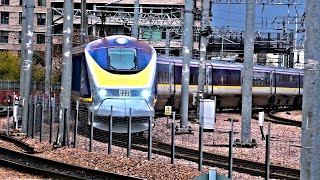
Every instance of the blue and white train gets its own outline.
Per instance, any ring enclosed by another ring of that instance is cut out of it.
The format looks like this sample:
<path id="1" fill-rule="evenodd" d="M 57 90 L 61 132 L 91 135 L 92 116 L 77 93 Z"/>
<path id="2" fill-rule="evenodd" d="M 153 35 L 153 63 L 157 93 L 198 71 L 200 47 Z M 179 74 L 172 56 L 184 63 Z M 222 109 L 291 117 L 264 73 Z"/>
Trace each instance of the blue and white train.
<path id="1" fill-rule="evenodd" d="M 165 105 L 170 105 L 178 111 L 180 104 L 181 82 L 182 68 L 182 59 L 177 57 L 156 56 L 156 51 L 147 43 L 131 37 L 117 35 L 94 41 L 88 44 L 73 49 L 73 71 L 72 92 L 73 98 L 94 103 L 95 115 L 103 118 L 96 118 L 94 125 L 97 128 L 108 130 L 108 122 L 107 118 L 112 114 L 113 118 L 113 132 L 123 133 L 127 132 L 127 121 L 131 113 L 133 127 L 131 132 L 141 132 L 148 129 L 148 122 L 150 115 L 154 115 L 155 111 L 163 111 Z M 303 87 L 303 71 L 294 69 L 281 68 L 262 66 L 254 66 L 253 91 L 253 106 L 265 107 L 276 106 L 301 106 Z M 241 63 L 229 63 L 211 60 L 206 62 L 205 88 L 204 95 L 205 98 L 217 97 L 217 107 L 220 108 L 228 107 L 237 108 L 241 107 L 241 90 L 243 66 Z M 190 68 L 190 78 L 189 99 L 192 99 L 192 93 L 197 92 L 198 76 L 198 61 L 191 59 Z M 190 101 L 189 107 L 192 108 L 192 101 Z"/>

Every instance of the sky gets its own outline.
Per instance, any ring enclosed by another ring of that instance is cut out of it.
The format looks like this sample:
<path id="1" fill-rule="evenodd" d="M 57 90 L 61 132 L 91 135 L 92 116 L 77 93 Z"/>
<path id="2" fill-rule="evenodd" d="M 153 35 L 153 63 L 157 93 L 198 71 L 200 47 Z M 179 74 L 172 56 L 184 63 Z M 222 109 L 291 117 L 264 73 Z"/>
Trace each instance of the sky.
<path id="1" fill-rule="evenodd" d="M 283 27 L 282 24 L 272 23 L 275 19 L 276 22 L 282 22 L 284 17 L 290 16 L 293 17 L 295 16 L 297 10 L 299 16 L 301 17 L 305 11 L 305 0 L 258 0 L 265 2 L 277 1 L 289 2 L 287 1 L 301 3 L 301 5 L 289 6 L 289 12 L 288 9 L 288 5 L 266 5 L 256 4 L 256 17 L 255 30 L 262 32 L 274 32 L 278 27 L 278 29 Z M 233 30 L 244 30 L 245 25 L 245 21 L 246 5 L 244 4 L 213 4 L 212 11 L 213 14 L 212 19 L 212 25 L 217 28 L 229 28 Z M 291 29 L 295 29 L 295 24 L 288 24 L 288 22 L 285 24 Z M 233 3 L 237 0 L 232 0 Z M 294 21 L 291 23 L 295 23 Z M 226 0 L 223 1 L 226 2 Z"/>

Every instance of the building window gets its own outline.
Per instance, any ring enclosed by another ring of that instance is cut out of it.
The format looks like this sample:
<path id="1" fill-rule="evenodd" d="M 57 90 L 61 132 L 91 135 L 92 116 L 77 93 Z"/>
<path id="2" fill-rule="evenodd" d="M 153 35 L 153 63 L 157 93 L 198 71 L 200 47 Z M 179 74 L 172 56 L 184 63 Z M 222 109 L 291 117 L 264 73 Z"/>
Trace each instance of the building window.
<path id="1" fill-rule="evenodd" d="M 46 0 L 38 0 L 38 6 L 46 6 Z"/>
<path id="2" fill-rule="evenodd" d="M 43 34 L 37 34 L 37 44 L 45 44 L 45 35 Z"/>
<path id="3" fill-rule="evenodd" d="M 9 35 L 8 31 L 0 31 L 0 43 L 8 43 L 8 39 Z"/>
<path id="4" fill-rule="evenodd" d="M 22 23 L 22 12 L 19 12 L 19 25 L 23 24 Z"/>
<path id="5" fill-rule="evenodd" d="M 3 24 L 9 24 L 9 12 L 1 12 L 0 16 L 1 14 L 1 22 L 0 23 Z"/>
<path id="6" fill-rule="evenodd" d="M 1 5 L 9 5 L 9 0 L 1 0 Z"/>
<path id="7" fill-rule="evenodd" d="M 42 13 L 41 14 L 37 14 L 37 25 L 45 25 L 46 14 Z"/>
<path id="8" fill-rule="evenodd" d="M 22 0 L 20 0 L 19 3 L 20 6 L 22 6 Z"/>
<path id="9" fill-rule="evenodd" d="M 22 41 L 22 33 L 23 32 L 19 31 L 19 41 L 18 39 L 19 43 L 20 45 Z"/>

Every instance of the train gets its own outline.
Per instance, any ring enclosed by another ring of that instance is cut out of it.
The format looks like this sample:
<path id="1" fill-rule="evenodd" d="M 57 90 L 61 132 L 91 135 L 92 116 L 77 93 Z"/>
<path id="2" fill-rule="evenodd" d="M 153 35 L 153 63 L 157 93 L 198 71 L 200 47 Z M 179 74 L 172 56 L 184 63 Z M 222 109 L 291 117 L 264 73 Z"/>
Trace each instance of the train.
<path id="1" fill-rule="evenodd" d="M 148 123 L 151 115 L 152 117 L 157 112 L 164 112 L 164 106 L 171 106 L 177 111 L 179 111 L 181 95 L 182 58 L 157 55 L 155 49 L 147 43 L 129 36 L 119 35 L 113 35 L 102 39 L 96 40 L 78 47 L 73 48 L 73 55 L 72 62 L 73 66 L 72 79 L 72 99 L 88 102 L 91 104 L 88 108 L 93 108 L 95 116 L 94 127 L 100 129 L 109 131 L 109 120 L 112 115 L 113 120 L 112 131 L 118 133 L 127 133 L 128 118 L 131 117 L 132 121 L 132 132 L 142 132 L 148 129 Z M 295 106 L 301 106 L 302 102 L 303 84 L 303 70 L 254 65 L 253 74 L 253 106 L 260 107 Z M 233 63 L 214 60 L 207 60 L 205 67 L 205 86 L 203 94 L 203 98 L 216 98 L 217 108 L 241 108 L 241 91 L 243 67 L 243 63 Z M 190 60 L 189 109 L 196 108 L 192 100 L 195 91 L 197 92 L 199 60 Z"/>

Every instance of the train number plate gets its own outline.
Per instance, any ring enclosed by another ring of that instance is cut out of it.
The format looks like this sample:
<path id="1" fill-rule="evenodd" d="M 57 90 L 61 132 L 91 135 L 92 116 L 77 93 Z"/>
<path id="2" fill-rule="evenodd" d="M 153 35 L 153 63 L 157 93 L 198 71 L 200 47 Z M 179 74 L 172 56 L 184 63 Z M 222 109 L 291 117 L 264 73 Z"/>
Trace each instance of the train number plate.
<path id="1" fill-rule="evenodd" d="M 130 96 L 130 90 L 119 90 L 119 95 L 122 96 Z"/>

